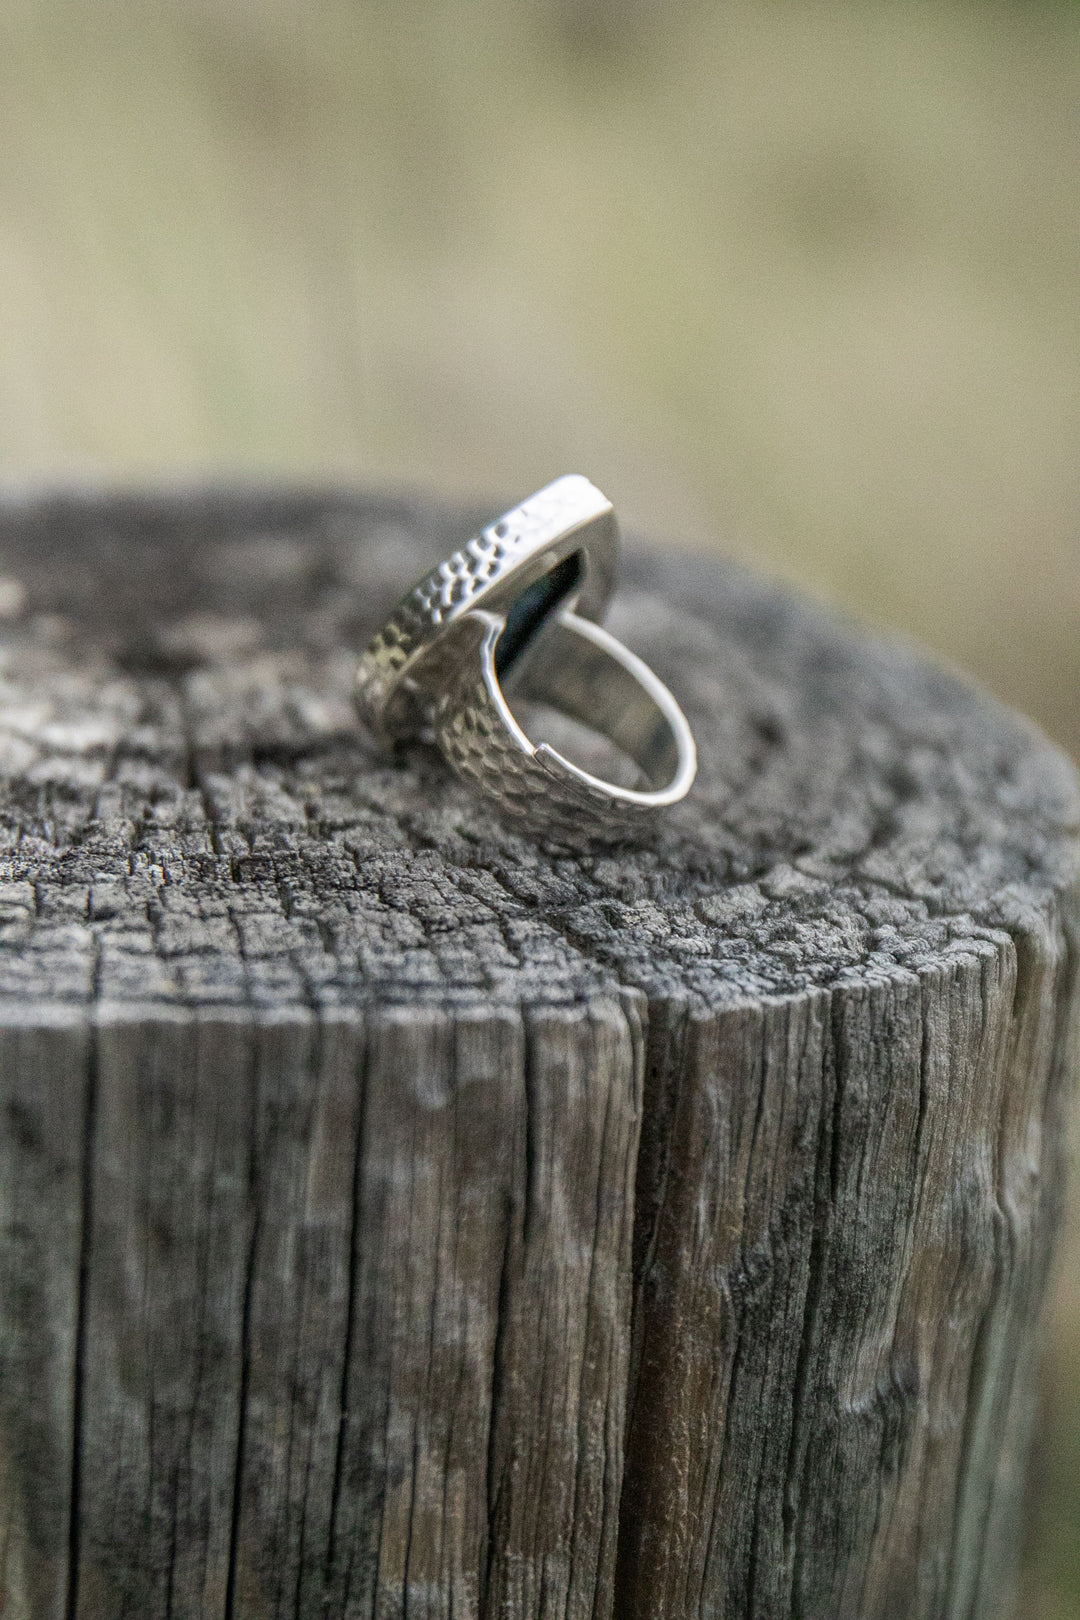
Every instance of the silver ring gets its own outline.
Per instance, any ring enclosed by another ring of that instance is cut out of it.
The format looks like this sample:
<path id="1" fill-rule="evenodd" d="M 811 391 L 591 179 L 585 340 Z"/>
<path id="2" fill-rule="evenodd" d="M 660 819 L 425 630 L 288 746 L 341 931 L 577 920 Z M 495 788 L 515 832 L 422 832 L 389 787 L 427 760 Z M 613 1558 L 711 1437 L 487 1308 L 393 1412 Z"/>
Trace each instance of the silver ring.
<path id="1" fill-rule="evenodd" d="M 536 832 L 573 844 L 624 839 L 646 818 L 684 798 L 696 774 L 696 751 L 689 725 L 674 697 L 650 669 L 599 624 L 615 584 L 619 533 L 611 503 L 582 476 L 559 478 L 491 525 L 409 590 L 365 652 L 357 669 L 355 697 L 360 713 L 375 736 L 384 742 L 419 737 L 435 741 L 458 776 Z M 602 734 L 634 762 L 645 779 L 641 786 L 624 787 L 588 772 L 547 743 L 532 744 L 512 711 L 506 692 L 546 705 Z"/>

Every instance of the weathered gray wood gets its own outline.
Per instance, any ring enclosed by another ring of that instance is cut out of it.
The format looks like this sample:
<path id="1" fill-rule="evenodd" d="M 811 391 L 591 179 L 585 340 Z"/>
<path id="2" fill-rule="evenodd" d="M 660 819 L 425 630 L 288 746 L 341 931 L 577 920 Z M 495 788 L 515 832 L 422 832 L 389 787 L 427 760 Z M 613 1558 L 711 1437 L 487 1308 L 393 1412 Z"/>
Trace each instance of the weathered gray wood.
<path id="1" fill-rule="evenodd" d="M 575 857 L 536 846 L 468 797 L 431 754 L 379 758 L 355 725 L 348 694 L 353 655 L 407 581 L 471 530 L 471 516 L 341 494 L 182 493 L 140 498 L 85 493 L 6 502 L 0 523 L 0 958 L 0 1608 L 31 1620 L 187 1616 L 701 1620 L 980 1620 L 1008 1609 L 1039 1312 L 1061 1194 L 1063 1104 L 1075 1051 L 1079 797 L 1070 768 L 1029 726 L 918 656 L 724 564 L 631 551 L 612 622 L 686 700 L 703 763 L 695 795 L 641 848 Z"/>
<path id="2" fill-rule="evenodd" d="M 0 1518 L 0 1563 L 5 1593 L 18 1593 L 24 1614 L 62 1615 L 66 1598 L 73 1469 L 74 1379 L 80 1298 L 80 1257 L 87 1113 L 88 1041 L 83 1021 L 66 1009 L 40 1009 L 32 1022 L 9 1016 L 0 1032 L 0 1085 L 3 1101 L 0 1141 Z M 10 937 L 23 929 L 28 885 L 12 885 L 4 895 L 4 931 Z"/>

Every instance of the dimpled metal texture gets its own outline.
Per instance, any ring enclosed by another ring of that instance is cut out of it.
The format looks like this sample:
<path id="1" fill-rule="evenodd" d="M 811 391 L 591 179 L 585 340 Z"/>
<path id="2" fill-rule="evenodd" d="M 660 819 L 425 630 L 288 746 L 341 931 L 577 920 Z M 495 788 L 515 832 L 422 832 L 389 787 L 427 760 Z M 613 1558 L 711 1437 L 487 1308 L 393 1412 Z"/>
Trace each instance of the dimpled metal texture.
<path id="1" fill-rule="evenodd" d="M 454 772 L 467 784 L 529 830 L 559 845 L 609 845 L 637 836 L 655 815 L 657 806 L 613 796 L 610 786 L 593 784 L 570 771 L 558 754 L 543 747 L 535 748 L 520 731 L 497 694 L 490 654 L 498 623 L 485 614 L 475 614 L 474 619 L 488 624 L 487 647 L 472 640 L 480 655 L 463 660 L 434 718 L 435 740 Z"/>
<path id="2" fill-rule="evenodd" d="M 469 541 L 410 589 L 365 651 L 357 669 L 354 699 L 369 729 L 385 740 L 415 734 L 428 721 L 428 711 L 450 675 L 439 647 L 447 626 L 471 607 L 505 605 L 529 581 L 525 574 L 529 564 L 541 558 L 540 571 L 580 546 L 585 558 L 585 576 L 576 610 L 587 618 L 601 618 L 614 585 L 617 533 L 611 503 L 585 477 L 567 474 L 536 493 Z"/>

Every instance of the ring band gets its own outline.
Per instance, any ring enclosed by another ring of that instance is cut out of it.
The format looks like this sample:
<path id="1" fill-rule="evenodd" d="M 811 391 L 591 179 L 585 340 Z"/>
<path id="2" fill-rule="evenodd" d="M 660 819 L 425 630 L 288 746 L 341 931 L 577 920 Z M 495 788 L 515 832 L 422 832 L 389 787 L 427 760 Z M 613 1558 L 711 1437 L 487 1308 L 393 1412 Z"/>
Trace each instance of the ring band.
<path id="1" fill-rule="evenodd" d="M 435 741 L 459 777 L 531 829 L 565 843 L 614 842 L 633 834 L 643 820 L 684 798 L 696 774 L 696 750 L 690 728 L 675 698 L 646 664 L 598 624 L 616 581 L 618 533 L 612 505 L 586 479 L 573 476 L 558 480 L 497 521 L 412 588 L 361 657 L 356 680 L 357 707 L 373 733 L 385 742 L 421 736 Z M 631 788 L 604 780 L 577 765 L 548 743 L 532 744 L 511 710 L 506 691 L 543 703 L 602 734 L 637 765 L 648 785 Z"/>
<path id="2" fill-rule="evenodd" d="M 684 797 L 696 773 L 696 751 L 690 727 L 672 695 L 645 664 L 603 628 L 564 609 L 546 631 L 542 658 L 534 658 L 516 686 L 523 697 L 547 704 L 605 736 L 637 764 L 651 785 L 646 789 L 633 789 L 610 783 L 579 767 L 548 743 L 533 745 L 514 716 L 500 685 L 495 658 L 505 621 L 481 610 L 464 616 L 453 633 L 462 657 L 458 675 L 437 711 L 433 732 L 441 750 L 459 776 L 539 832 L 564 839 L 613 841 L 632 832 L 643 820 Z"/>

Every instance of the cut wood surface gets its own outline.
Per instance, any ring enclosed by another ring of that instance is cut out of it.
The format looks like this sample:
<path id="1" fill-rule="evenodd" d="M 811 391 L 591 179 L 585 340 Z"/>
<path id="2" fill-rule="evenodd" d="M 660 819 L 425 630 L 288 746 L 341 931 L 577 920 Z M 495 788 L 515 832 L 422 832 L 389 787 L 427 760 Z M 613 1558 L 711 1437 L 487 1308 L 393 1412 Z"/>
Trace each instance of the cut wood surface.
<path id="1" fill-rule="evenodd" d="M 1071 769 L 1032 727 L 919 655 L 722 562 L 630 547 L 610 624 L 673 687 L 696 729 L 702 768 L 692 797 L 634 848 L 576 856 L 537 845 L 475 799 L 423 748 L 381 757 L 356 724 L 349 692 L 356 654 L 411 579 L 473 532 L 481 515 L 358 495 L 178 491 L 145 497 L 84 493 L 6 500 L 0 517 L 0 1613 L 35 1620 L 370 1617 L 380 1620 L 984 1620 L 1009 1608 L 1039 1317 L 1062 1189 L 1064 1100 L 1075 1048 L 1079 796 Z"/>

